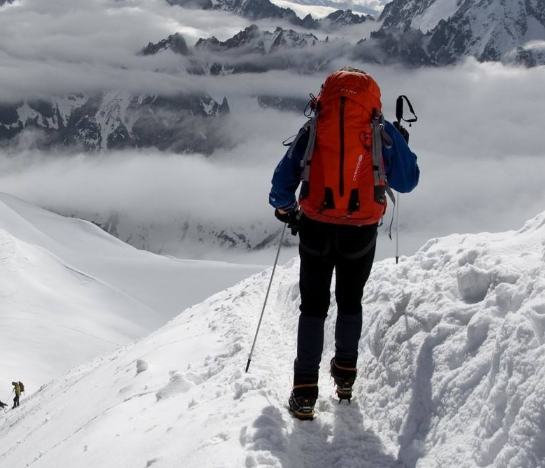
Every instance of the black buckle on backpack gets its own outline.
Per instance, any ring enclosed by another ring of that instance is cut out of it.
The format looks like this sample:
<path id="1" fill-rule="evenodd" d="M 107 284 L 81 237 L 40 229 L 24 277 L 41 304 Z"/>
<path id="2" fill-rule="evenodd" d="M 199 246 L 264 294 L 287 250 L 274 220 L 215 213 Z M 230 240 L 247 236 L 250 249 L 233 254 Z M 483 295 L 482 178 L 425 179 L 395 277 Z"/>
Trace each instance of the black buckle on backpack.
<path id="1" fill-rule="evenodd" d="M 335 207 L 333 192 L 331 188 L 326 187 L 325 190 L 325 196 L 324 201 L 322 205 L 322 211 L 326 209 L 334 209 Z"/>
<path id="2" fill-rule="evenodd" d="M 359 210 L 360 206 L 359 197 L 359 193 L 358 189 L 352 189 L 350 195 L 349 203 L 348 208 L 349 215 L 353 214 L 354 212 Z"/>
<path id="3" fill-rule="evenodd" d="M 385 197 L 386 187 L 382 185 L 383 186 L 375 186 L 374 189 L 374 201 L 379 204 L 384 205 L 386 200 L 385 201 Z"/>
<path id="4" fill-rule="evenodd" d="M 300 198 L 301 200 L 307 198 L 309 195 L 310 191 L 309 182 L 307 181 L 303 181 L 301 187 L 300 194 Z"/>

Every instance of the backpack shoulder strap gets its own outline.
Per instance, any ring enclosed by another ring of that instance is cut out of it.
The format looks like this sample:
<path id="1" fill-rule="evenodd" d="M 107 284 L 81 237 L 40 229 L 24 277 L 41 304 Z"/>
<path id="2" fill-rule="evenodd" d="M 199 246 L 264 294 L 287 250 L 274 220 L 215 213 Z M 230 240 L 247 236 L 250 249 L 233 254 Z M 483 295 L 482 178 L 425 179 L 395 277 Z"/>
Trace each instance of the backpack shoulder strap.
<path id="1" fill-rule="evenodd" d="M 301 198 L 303 199 L 307 197 L 309 192 L 310 168 L 313 156 L 316 139 L 318 118 L 319 116 L 319 110 L 317 110 L 314 116 L 305 124 L 307 127 L 309 132 L 307 145 L 305 151 L 304 156 L 301 162 L 302 168 L 302 173 L 301 178 L 302 182 L 301 193 Z"/>

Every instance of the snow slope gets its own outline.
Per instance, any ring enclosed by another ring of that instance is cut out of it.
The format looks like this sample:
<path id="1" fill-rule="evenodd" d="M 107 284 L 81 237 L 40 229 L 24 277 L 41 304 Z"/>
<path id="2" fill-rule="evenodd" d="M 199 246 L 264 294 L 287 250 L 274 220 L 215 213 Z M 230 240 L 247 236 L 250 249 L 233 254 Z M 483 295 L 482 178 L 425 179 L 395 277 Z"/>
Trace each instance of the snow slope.
<path id="1" fill-rule="evenodd" d="M 263 268 L 250 265 L 242 266 L 212 262 L 186 261 L 162 257 L 135 249 L 110 236 L 89 222 L 60 216 L 28 204 L 14 197 L 0 193 L 0 398 L 6 399 L 11 389 L 9 383 L 14 379 L 21 379 L 30 393 L 54 377 L 101 354 L 146 335 L 161 326 L 185 308 Z"/>
<path id="2" fill-rule="evenodd" d="M 321 372 L 317 419 L 311 423 L 293 420 L 284 407 L 289 393 L 298 312 L 298 266 L 295 260 L 279 268 L 250 373 L 243 372 L 270 272 L 258 274 L 188 310 L 149 337 L 69 372 L 37 392 L 17 410 L 6 414 L 0 424 L 0 466 L 50 468 L 58 466 L 111 468 L 162 467 L 206 468 L 237 467 L 382 468 L 386 467 L 533 468 L 544 467 L 545 402 L 545 241 L 545 212 L 518 230 L 500 234 L 456 235 L 430 241 L 411 258 L 403 257 L 397 266 L 387 261 L 376 264 L 364 297 L 365 330 L 360 349 L 359 376 L 352 405 L 337 405 L 326 367 Z M 333 301 L 327 326 L 324 362 L 333 354 L 332 331 L 336 307 Z"/>

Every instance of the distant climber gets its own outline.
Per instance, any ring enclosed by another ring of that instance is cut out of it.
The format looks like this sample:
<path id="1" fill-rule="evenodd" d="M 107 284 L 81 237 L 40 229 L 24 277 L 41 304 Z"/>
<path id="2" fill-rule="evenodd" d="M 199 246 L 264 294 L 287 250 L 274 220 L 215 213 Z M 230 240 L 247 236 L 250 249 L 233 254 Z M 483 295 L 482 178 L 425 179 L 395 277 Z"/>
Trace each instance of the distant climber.
<path id="1" fill-rule="evenodd" d="M 334 379 L 338 398 L 350 401 L 357 372 L 358 350 L 362 327 L 362 300 L 364 287 L 370 275 L 375 253 L 378 225 L 386 210 L 386 195 L 393 199 L 392 188 L 402 193 L 411 192 L 419 182 L 417 159 L 406 143 L 407 131 L 384 120 L 381 111 L 380 89 L 371 76 L 350 66 L 328 76 L 318 97 L 312 99 L 308 106 L 315 113 L 302 128 L 274 172 L 269 200 L 278 219 L 291 227 L 293 232 L 299 232 L 300 276 L 299 284 L 301 299 L 293 387 L 289 400 L 290 411 L 299 419 L 312 419 L 318 394 L 318 376 L 324 341 L 324 324 L 330 304 L 330 290 L 333 270 L 336 274 L 335 294 L 338 308 L 335 332 L 335 355 L 330 363 L 330 372 Z M 301 182 L 299 205 L 294 195 Z"/>
<path id="2" fill-rule="evenodd" d="M 11 391 L 15 393 L 15 396 L 13 400 L 13 405 L 12 409 L 13 409 L 19 406 L 21 404 L 19 402 L 22 391 L 25 391 L 21 387 L 20 382 L 15 382 L 16 381 L 12 382 L 13 387 L 15 388 Z"/>

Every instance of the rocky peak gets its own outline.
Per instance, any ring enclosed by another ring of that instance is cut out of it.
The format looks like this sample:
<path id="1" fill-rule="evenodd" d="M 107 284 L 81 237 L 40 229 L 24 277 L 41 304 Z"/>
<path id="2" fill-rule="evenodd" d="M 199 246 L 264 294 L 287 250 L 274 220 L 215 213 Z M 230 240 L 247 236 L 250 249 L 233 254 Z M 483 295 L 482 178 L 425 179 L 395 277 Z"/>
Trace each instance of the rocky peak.
<path id="1" fill-rule="evenodd" d="M 299 33 L 293 30 L 285 30 L 280 27 L 278 27 L 270 37 L 270 33 L 264 33 L 270 43 L 269 52 L 273 52 L 282 48 L 301 48 L 316 44 L 319 40 L 315 35 L 306 33 L 305 34 Z"/>
<path id="2" fill-rule="evenodd" d="M 190 52 L 185 40 L 181 34 L 177 33 L 176 34 L 168 36 L 168 38 L 163 40 L 155 44 L 150 42 L 142 51 L 142 55 L 153 55 L 161 51 L 166 50 L 170 50 L 174 53 L 184 55 L 184 56 L 189 55 Z"/>
<path id="3" fill-rule="evenodd" d="M 372 21 L 375 19 L 369 15 L 362 15 L 353 13 L 349 8 L 348 10 L 338 10 L 330 14 L 325 18 L 320 21 L 322 27 L 326 29 L 338 29 L 347 26 L 361 24 L 367 21 Z"/>
<path id="4" fill-rule="evenodd" d="M 244 49 L 254 52 L 265 54 L 277 51 L 284 48 L 289 48 L 304 47 L 316 44 L 319 40 L 315 35 L 308 33 L 300 33 L 290 29 L 286 30 L 278 26 L 274 32 L 262 31 L 254 24 L 237 33 L 231 38 L 221 42 L 215 37 L 207 39 L 199 39 L 195 46 L 195 50 L 222 51 Z"/>
<path id="5" fill-rule="evenodd" d="M 257 42 L 261 37 L 261 33 L 257 25 L 253 24 L 236 34 L 231 38 L 222 43 L 222 47 L 225 49 L 230 49 L 237 48 L 251 44 Z"/>

